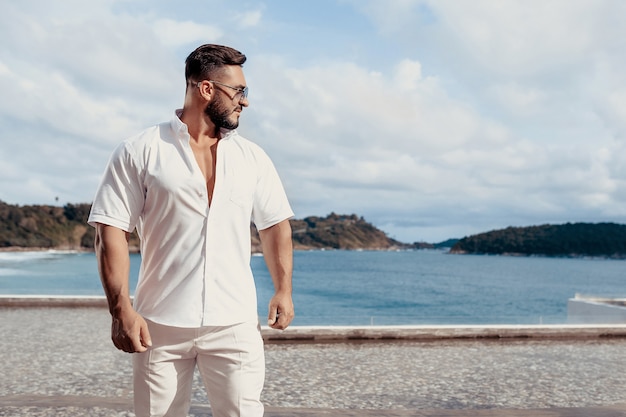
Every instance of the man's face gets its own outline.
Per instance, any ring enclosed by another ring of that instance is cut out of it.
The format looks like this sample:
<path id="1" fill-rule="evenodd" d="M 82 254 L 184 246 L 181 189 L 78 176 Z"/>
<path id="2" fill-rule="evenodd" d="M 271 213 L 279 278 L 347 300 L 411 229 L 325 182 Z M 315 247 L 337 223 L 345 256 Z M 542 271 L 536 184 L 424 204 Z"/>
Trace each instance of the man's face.
<path id="1" fill-rule="evenodd" d="M 248 106 L 247 98 L 240 99 L 241 94 L 238 94 L 236 90 L 227 86 L 230 86 L 238 89 L 246 86 L 245 79 L 241 66 L 227 66 L 223 72 L 216 76 L 214 81 L 213 86 L 215 92 L 212 99 L 208 102 L 205 109 L 205 113 L 217 128 L 223 128 L 231 130 L 237 128 L 239 124 L 239 118 L 244 107 Z"/>

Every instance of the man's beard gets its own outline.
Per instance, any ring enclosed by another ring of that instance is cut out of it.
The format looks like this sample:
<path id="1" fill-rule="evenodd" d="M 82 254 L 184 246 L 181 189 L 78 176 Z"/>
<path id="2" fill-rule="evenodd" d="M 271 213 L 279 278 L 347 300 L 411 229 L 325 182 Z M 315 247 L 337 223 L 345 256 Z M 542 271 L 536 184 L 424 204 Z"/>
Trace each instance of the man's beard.
<path id="1" fill-rule="evenodd" d="M 214 100 L 209 103 L 205 109 L 205 113 L 213 123 L 218 129 L 224 128 L 230 130 L 236 129 L 239 123 L 238 118 L 234 118 L 234 121 L 229 120 L 229 116 L 234 113 L 230 110 L 226 109 L 222 104 L 220 100 Z"/>

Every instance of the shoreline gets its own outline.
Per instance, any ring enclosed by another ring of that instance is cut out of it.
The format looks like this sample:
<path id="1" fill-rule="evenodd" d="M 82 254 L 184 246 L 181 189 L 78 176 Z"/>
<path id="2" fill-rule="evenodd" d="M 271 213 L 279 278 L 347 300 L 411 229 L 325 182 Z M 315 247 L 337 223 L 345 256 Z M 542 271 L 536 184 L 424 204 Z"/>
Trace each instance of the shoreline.
<path id="1" fill-rule="evenodd" d="M 72 247 L 60 247 L 56 248 L 40 247 L 28 247 L 10 246 L 8 247 L 0 247 L 0 252 L 58 252 L 77 253 L 90 252 L 94 252 L 94 250 L 90 250 L 86 248 L 78 247 L 80 248 Z"/>
<path id="2" fill-rule="evenodd" d="M 358 251 L 356 252 L 365 251 L 387 252 L 406 251 L 413 251 L 424 250 L 443 251 L 448 252 L 449 248 L 418 248 L 397 246 L 393 246 L 385 248 L 348 248 L 312 247 L 294 244 L 293 252 L 302 251 Z M 0 247 L 0 252 L 46 252 L 89 253 L 95 253 L 94 248 L 76 247 L 56 247 L 52 248 L 48 247 L 31 247 L 10 246 L 6 247 Z M 129 246 L 129 254 L 141 253 L 138 246 Z M 262 254 L 261 250 L 255 250 L 255 245 L 252 245 L 252 254 Z"/>
<path id="3" fill-rule="evenodd" d="M 293 252 L 322 252 L 329 251 L 366 252 L 364 251 L 379 252 L 401 252 L 424 251 L 434 251 L 443 252 L 450 255 L 465 256 L 504 257 L 570 259 L 592 259 L 622 261 L 626 261 L 626 255 L 617 255 L 613 254 L 599 255 L 570 254 L 556 255 L 514 253 L 510 252 L 497 254 L 489 253 L 475 253 L 459 250 L 453 250 L 449 247 L 421 248 L 400 246 L 392 246 L 384 248 L 343 248 L 321 247 L 310 247 L 294 244 Z M 40 252 L 63 253 L 95 253 L 94 248 L 76 247 L 57 247 L 53 248 L 45 247 L 28 247 L 10 246 L 8 247 L 0 247 L 0 253 L 17 253 Z M 251 256 L 263 256 L 259 246 L 252 244 Z M 140 248 L 137 246 L 129 246 L 129 254 L 140 254 Z"/>
<path id="4" fill-rule="evenodd" d="M 267 326 L 261 325 L 261 333 L 266 343 L 319 343 L 381 341 L 413 341 L 470 340 L 484 341 L 495 340 L 564 340 L 621 339 L 626 338 L 626 324 L 518 324 L 514 325 L 498 324 L 479 324 L 475 325 L 459 324 L 449 325 L 367 325 L 363 326 L 353 325 L 344 326 L 340 325 L 305 325 L 291 326 L 283 331 L 271 329 Z M 0 308 L 9 309 L 38 309 L 45 308 L 64 309 L 103 309 L 105 315 L 107 307 L 106 296 L 61 296 L 39 295 L 0 295 Z"/>

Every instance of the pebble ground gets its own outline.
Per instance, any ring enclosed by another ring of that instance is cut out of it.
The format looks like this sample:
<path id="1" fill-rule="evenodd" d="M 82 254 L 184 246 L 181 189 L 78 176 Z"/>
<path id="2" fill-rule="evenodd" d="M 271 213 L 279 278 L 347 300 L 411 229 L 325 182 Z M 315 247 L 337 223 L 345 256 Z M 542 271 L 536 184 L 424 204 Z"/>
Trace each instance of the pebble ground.
<path id="1" fill-rule="evenodd" d="M 497 416 L 626 416 L 626 338 L 595 338 L 564 341 L 550 340 L 517 340 L 501 341 L 455 340 L 422 342 L 382 341 L 318 343 L 271 343 L 266 345 L 267 379 L 263 399 L 270 416 L 359 415 L 366 416 Z M 115 350 L 109 339 L 110 320 L 106 310 L 99 308 L 56 308 L 0 308 L 0 416 L 134 416 L 131 410 L 132 394 L 130 356 Z M 190 416 L 211 416 L 200 379 L 196 374 Z"/>

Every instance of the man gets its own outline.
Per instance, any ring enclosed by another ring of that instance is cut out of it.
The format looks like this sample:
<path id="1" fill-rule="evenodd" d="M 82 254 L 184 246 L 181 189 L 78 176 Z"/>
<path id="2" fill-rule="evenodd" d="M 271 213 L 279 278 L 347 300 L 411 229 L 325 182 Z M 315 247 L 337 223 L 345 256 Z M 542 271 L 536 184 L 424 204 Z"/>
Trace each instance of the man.
<path id="1" fill-rule="evenodd" d="M 193 374 L 196 365 L 203 379 L 214 417 L 264 415 L 260 399 L 265 370 L 263 347 L 256 309 L 256 292 L 250 266 L 250 218 L 259 230 L 264 256 L 276 291 L 269 304 L 268 326 L 284 330 L 295 316 L 292 298 L 292 245 L 289 221 L 293 214 L 276 171 L 269 158 L 258 146 L 239 136 L 236 130 L 242 110 L 248 106 L 247 89 L 242 67 L 247 57 L 232 48 L 216 45 L 203 45 L 190 54 L 185 63 L 186 90 L 183 110 L 177 110 L 172 121 L 152 127 L 120 144 L 113 153 L 95 197 L 88 223 L 96 227 L 95 246 L 100 274 L 112 317 L 112 340 L 117 348 L 133 354 L 135 412 L 137 416 L 185 416 L 189 409 Z M 130 301 L 128 280 L 129 270 L 128 237 L 136 227 L 141 241 L 142 262 L 133 306 Z"/>

